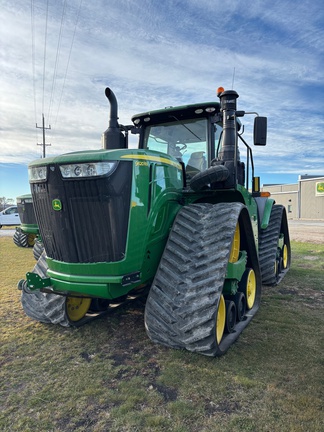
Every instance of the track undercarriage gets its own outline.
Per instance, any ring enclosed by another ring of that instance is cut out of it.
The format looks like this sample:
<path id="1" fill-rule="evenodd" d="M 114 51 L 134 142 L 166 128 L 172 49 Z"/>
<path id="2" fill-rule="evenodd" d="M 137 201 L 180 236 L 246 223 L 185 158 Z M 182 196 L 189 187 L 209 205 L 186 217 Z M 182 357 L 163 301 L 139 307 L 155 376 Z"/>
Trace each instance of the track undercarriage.
<path id="1" fill-rule="evenodd" d="M 260 269 L 258 262 L 252 231 L 248 231 L 247 211 L 243 205 L 238 203 L 212 205 L 203 203 L 186 206 L 179 212 L 172 229 L 155 278 L 149 292 L 145 310 L 145 325 L 148 336 L 155 342 L 175 348 L 182 348 L 209 356 L 222 355 L 238 337 L 258 310 L 261 296 L 261 276 L 263 285 L 274 285 L 278 283 L 289 268 L 290 258 L 290 246 L 284 210 L 281 206 L 274 206 L 268 227 L 260 236 Z M 37 321 L 65 326 L 80 326 L 138 297 L 146 297 L 148 290 L 144 289 L 111 301 L 103 299 L 95 299 L 58 295 L 52 292 L 30 291 L 25 281 L 21 281 L 22 304 L 26 314 Z M 237 262 L 243 252 L 246 257 L 245 271 L 234 292 L 226 291 L 226 276 L 229 263 Z M 33 271 L 42 278 L 46 278 L 47 266 L 45 253 L 42 253 Z"/>
<path id="2" fill-rule="evenodd" d="M 194 204 L 183 208 L 177 217 L 173 227 L 158 270 L 147 300 L 145 315 L 145 324 L 148 335 L 153 341 L 176 348 L 181 348 L 211 356 L 223 354 L 236 339 L 255 314 L 259 307 L 261 292 L 261 281 L 255 247 L 251 238 L 243 228 L 246 224 L 245 207 L 237 202 L 229 204 Z M 245 270 L 249 276 L 237 286 L 237 290 L 232 292 L 225 289 L 226 275 L 229 261 L 236 263 L 243 251 L 243 247 L 246 254 Z"/>

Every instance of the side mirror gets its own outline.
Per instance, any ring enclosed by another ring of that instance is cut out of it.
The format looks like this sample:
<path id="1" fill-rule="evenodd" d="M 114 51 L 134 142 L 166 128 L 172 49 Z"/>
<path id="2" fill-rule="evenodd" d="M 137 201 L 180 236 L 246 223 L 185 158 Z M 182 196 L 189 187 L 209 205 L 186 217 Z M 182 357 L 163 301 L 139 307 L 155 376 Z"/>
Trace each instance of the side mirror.
<path id="1" fill-rule="evenodd" d="M 267 129 L 267 117 L 263 117 L 257 116 L 254 120 L 254 145 L 264 146 L 266 145 Z"/>

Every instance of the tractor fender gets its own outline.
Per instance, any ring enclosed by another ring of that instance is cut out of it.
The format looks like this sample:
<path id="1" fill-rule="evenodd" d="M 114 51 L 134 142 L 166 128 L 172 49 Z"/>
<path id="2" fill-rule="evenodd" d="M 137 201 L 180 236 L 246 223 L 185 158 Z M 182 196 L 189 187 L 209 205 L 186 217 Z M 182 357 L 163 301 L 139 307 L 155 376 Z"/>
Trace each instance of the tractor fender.
<path id="1" fill-rule="evenodd" d="M 271 214 L 272 208 L 275 202 L 275 200 L 271 198 L 263 197 L 256 197 L 255 200 L 257 204 L 260 227 L 262 229 L 264 229 L 268 227 L 268 226 Z"/>

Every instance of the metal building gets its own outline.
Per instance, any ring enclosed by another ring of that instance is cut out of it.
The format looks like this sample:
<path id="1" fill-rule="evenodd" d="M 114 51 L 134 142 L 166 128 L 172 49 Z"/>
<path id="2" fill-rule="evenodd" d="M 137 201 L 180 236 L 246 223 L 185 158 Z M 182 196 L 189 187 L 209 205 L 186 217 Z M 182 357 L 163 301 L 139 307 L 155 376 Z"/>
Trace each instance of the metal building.
<path id="1" fill-rule="evenodd" d="M 277 204 L 281 204 L 285 206 L 287 211 L 288 219 L 305 219 L 324 220 L 324 176 L 306 176 L 299 176 L 298 183 L 294 184 L 272 185 L 274 184 L 263 185 L 262 191 L 268 191 L 271 193 L 271 197 L 275 200 Z"/>

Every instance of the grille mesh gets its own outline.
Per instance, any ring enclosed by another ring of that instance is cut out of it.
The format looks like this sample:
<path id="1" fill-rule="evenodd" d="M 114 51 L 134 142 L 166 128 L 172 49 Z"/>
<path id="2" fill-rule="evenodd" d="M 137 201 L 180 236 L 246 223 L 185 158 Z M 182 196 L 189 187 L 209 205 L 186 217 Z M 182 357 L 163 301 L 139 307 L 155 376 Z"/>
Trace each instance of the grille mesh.
<path id="1" fill-rule="evenodd" d="M 132 162 L 122 160 L 112 175 L 99 178 L 87 179 L 62 180 L 58 165 L 50 166 L 47 183 L 41 184 L 32 184 L 32 191 L 36 217 L 44 244 L 47 256 L 59 261 L 74 263 L 114 262 L 119 261 L 124 257 L 127 237 L 131 188 Z M 62 211 L 55 211 L 52 206 L 53 199 L 59 199 L 62 204 Z"/>

